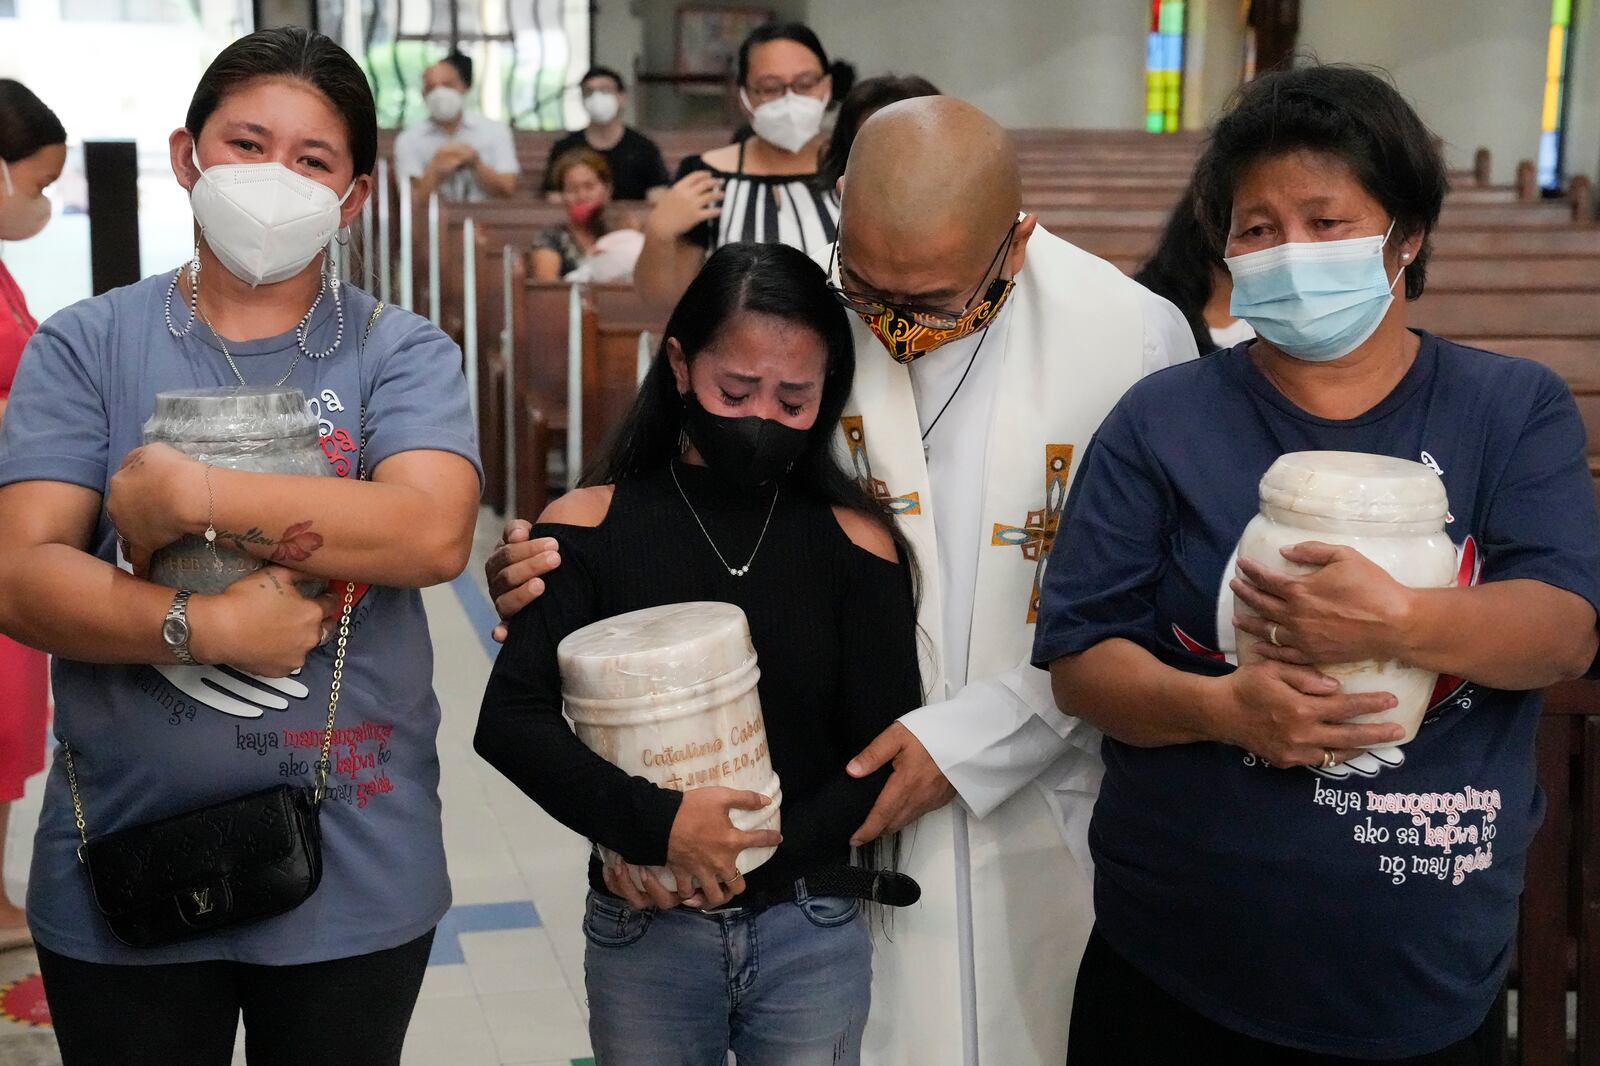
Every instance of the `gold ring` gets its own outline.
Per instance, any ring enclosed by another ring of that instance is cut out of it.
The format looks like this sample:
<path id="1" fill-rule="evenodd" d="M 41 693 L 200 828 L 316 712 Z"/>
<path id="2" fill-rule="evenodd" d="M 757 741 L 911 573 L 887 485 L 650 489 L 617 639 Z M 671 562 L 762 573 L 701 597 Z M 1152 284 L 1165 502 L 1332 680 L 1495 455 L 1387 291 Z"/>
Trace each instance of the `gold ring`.
<path id="1" fill-rule="evenodd" d="M 1281 646 L 1277 636 L 1279 625 L 1275 623 L 1271 625 L 1269 632 L 1269 642 L 1276 646 Z"/>
<path id="2" fill-rule="evenodd" d="M 1329 769 L 1336 765 L 1335 753 L 1330 749 L 1325 749 L 1321 766 L 1322 769 Z"/>

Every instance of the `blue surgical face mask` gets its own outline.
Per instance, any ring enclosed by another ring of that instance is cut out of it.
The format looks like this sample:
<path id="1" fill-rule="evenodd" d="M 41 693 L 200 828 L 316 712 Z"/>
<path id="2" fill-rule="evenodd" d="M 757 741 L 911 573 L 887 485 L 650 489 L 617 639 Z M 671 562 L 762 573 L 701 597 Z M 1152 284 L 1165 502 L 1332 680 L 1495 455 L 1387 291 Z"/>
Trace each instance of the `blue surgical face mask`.
<path id="1" fill-rule="evenodd" d="M 1391 281 L 1386 274 L 1382 253 L 1395 224 L 1383 235 L 1335 241 L 1290 243 L 1224 259 L 1234 281 L 1230 309 L 1233 315 L 1248 322 L 1262 338 L 1289 355 L 1311 362 L 1333 361 L 1351 353 L 1375 332 L 1393 300 L 1392 291 L 1405 267 Z"/>

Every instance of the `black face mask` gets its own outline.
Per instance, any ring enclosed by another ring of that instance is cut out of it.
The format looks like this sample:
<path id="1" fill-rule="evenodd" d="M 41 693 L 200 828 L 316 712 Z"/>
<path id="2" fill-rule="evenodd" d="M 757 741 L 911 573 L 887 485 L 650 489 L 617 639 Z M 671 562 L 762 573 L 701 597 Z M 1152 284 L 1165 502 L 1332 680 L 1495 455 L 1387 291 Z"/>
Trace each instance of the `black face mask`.
<path id="1" fill-rule="evenodd" d="M 774 420 L 751 416 L 737 418 L 712 414 L 706 410 L 692 390 L 683 396 L 686 432 L 709 469 L 734 485 L 743 488 L 752 488 L 769 483 L 783 475 L 806 449 L 810 432 L 786 426 Z"/>

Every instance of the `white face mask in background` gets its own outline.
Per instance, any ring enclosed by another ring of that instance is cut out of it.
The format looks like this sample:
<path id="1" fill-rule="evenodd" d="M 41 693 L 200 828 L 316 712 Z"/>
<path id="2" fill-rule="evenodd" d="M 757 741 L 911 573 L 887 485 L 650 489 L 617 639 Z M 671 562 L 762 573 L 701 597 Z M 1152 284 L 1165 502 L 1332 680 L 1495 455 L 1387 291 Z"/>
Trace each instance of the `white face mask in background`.
<path id="1" fill-rule="evenodd" d="M 620 99 L 615 93 L 601 91 L 589 94 L 583 98 L 583 106 L 590 117 L 595 123 L 604 124 L 613 120 L 620 111 Z"/>
<path id="2" fill-rule="evenodd" d="M 204 170 L 190 193 L 192 210 L 208 246 L 229 271 L 252 286 L 277 283 L 297 275 L 325 249 L 340 226 L 341 207 L 354 188 L 354 181 L 341 197 L 327 187 L 276 162 L 216 165 Z"/>
<path id="3" fill-rule="evenodd" d="M 0 200 L 0 240 L 17 241 L 29 239 L 43 230 L 50 220 L 52 212 L 51 203 L 42 192 L 33 197 L 23 197 L 18 194 L 10 175 L 9 167 L 4 160 L 0 160 L 0 184 L 4 190 L 4 196 Z"/>
<path id="4" fill-rule="evenodd" d="M 745 107 L 751 109 L 753 131 L 762 139 L 788 152 L 797 152 L 813 139 L 820 130 L 827 103 L 817 98 L 788 91 L 780 98 L 752 107 L 745 91 L 741 88 L 740 95 Z"/>
<path id="5" fill-rule="evenodd" d="M 448 86 L 440 86 L 425 94 L 424 102 L 429 115 L 435 122 L 446 124 L 454 121 L 461 116 L 464 104 L 464 94 L 458 90 Z"/>

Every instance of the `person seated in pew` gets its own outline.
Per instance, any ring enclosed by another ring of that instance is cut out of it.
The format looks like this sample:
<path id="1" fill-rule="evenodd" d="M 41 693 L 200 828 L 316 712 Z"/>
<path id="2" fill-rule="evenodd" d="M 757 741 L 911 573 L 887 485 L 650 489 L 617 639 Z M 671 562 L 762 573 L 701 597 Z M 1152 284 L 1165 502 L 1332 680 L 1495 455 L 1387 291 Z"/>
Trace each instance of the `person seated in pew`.
<path id="1" fill-rule="evenodd" d="M 1229 307 L 1233 284 L 1220 252 L 1207 237 L 1195 211 L 1194 189 L 1190 186 L 1173 210 L 1152 255 L 1133 276 L 1134 280 L 1173 303 L 1185 317 L 1195 337 L 1198 350 L 1203 355 L 1253 339 L 1256 333 L 1247 321 L 1233 315 Z"/>
<path id="2" fill-rule="evenodd" d="M 603 156 L 612 173 L 614 197 L 628 201 L 656 201 L 666 191 L 670 178 L 660 149 L 650 138 L 623 123 L 622 115 L 627 99 L 625 82 L 620 74 L 607 67 L 596 66 L 586 72 L 580 82 L 583 106 L 590 119 L 589 125 L 556 141 L 549 154 L 542 186 L 550 202 L 564 202 L 557 165 L 567 154 L 577 149 L 587 148 Z"/>
<path id="3" fill-rule="evenodd" d="M 820 154 L 817 185 L 824 190 L 835 190 L 845 171 L 851 146 L 861 126 L 878 111 L 892 103 L 920 97 L 941 95 L 939 91 L 929 80 L 914 75 L 906 76 L 885 75 L 869 78 L 854 85 L 843 98 L 832 133 Z"/>
<path id="4" fill-rule="evenodd" d="M 839 206 L 834 191 L 816 185 L 824 113 L 832 95 L 829 57 L 813 31 L 799 23 L 768 23 L 751 32 L 741 44 L 736 65 L 740 108 L 751 120 L 755 136 L 682 161 L 674 184 L 656 205 L 645 226 L 646 241 L 636 269 L 636 283 L 645 305 L 654 313 L 666 317 L 710 253 L 724 244 L 740 241 L 788 244 L 815 258 L 837 239 Z"/>
<path id="5" fill-rule="evenodd" d="M 914 556 L 890 515 L 842 466 L 833 439 L 854 378 L 856 356 L 849 323 L 816 264 L 788 246 L 739 243 L 725 246 L 709 259 L 667 322 L 664 339 L 632 409 L 578 489 L 550 503 L 532 534 L 561 536 L 564 564 L 546 576 L 547 593 L 512 620 L 485 694 L 474 740 L 476 751 L 568 828 L 617 853 L 622 862 L 589 862 L 585 965 L 592 1042 L 599 1066 L 700 1066 L 724 1061 L 730 1048 L 742 1064 L 858 1065 L 871 996 L 873 943 L 860 897 L 878 876 L 851 868 L 851 833 L 872 806 L 890 773 L 850 776 L 845 762 L 885 726 L 920 703 Z M 743 609 L 760 666 L 757 687 L 773 767 L 781 781 L 781 830 L 736 828 L 729 812 L 763 809 L 772 797 L 715 785 L 680 792 L 632 775 L 585 746 L 565 721 L 557 647 L 569 633 L 594 622 L 651 606 L 720 601 Z M 745 877 L 734 864 L 742 849 L 777 846 L 776 854 Z M 893 865 L 892 837 L 858 859 L 868 866 Z M 650 875 L 651 864 L 671 871 L 674 889 Z"/>
<path id="6" fill-rule="evenodd" d="M 604 156 L 588 148 L 579 146 L 557 160 L 553 169 L 569 219 L 546 228 L 536 237 L 532 254 L 532 278 L 537 281 L 553 281 L 565 278 L 587 265 L 583 280 L 629 282 L 643 239 L 629 219 L 613 220 L 612 200 L 615 179 Z"/>
<path id="7" fill-rule="evenodd" d="M 1096 927 L 1079 967 L 1068 1066 L 1189 1062 L 1335 1066 L 1372 1061 L 1448 1066 L 1502 1063 L 1505 1013 L 1494 1009 L 1511 959 L 1527 851 L 1543 814 L 1534 753 L 1543 687 L 1593 670 L 1600 589 L 1600 533 L 1579 413 L 1565 383 L 1547 368 L 1407 329 L 1407 301 L 1420 297 L 1447 181 L 1440 150 L 1410 105 L 1384 80 L 1356 67 L 1316 66 L 1260 77 L 1218 123 L 1196 173 L 1198 216 L 1233 277 L 1232 311 L 1255 327 L 1258 339 L 1143 379 L 1114 408 L 1084 455 L 1044 577 L 1034 662 L 1050 666 L 1057 703 L 1102 728 L 1105 774 L 1089 833 L 1096 871 Z M 1451 588 L 1408 589 L 1354 548 L 1307 541 L 1281 550 L 1300 577 L 1234 559 L 1242 531 L 1258 512 L 1258 480 L 1284 452 L 1362 452 L 1420 462 L 1441 476 L 1449 501 L 1443 528 L 1459 554 Z M 1392 692 L 1351 692 L 1312 665 L 1394 660 L 1441 675 L 1419 732 L 1400 749 L 1401 724 L 1351 720 L 1396 706 Z M 1255 655 L 1234 668 L 1240 641 Z"/>
<path id="8" fill-rule="evenodd" d="M 520 169 L 510 126 L 466 108 L 466 98 L 472 86 L 472 59 L 454 51 L 423 72 L 423 95 L 428 117 L 404 129 L 395 139 L 394 156 L 397 180 L 410 182 L 414 201 L 426 201 L 436 190 L 442 198 L 457 201 L 479 201 L 512 196 L 516 188 Z"/>

